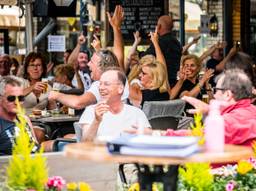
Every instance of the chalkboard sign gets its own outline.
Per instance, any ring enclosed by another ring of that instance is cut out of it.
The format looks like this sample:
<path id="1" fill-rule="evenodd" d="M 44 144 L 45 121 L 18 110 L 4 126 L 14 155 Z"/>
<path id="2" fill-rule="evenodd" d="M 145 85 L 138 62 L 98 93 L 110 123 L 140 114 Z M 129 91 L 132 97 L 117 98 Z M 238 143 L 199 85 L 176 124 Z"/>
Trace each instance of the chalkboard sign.
<path id="1" fill-rule="evenodd" d="M 145 44 L 148 38 L 149 31 L 154 31 L 158 19 L 161 15 L 168 14 L 168 0 L 107 0 L 106 5 L 106 11 L 113 13 L 116 5 L 121 5 L 124 9 L 125 14 L 123 23 L 121 27 L 123 37 L 125 44 L 132 44 L 134 40 L 133 32 L 138 31 L 140 32 L 142 39 L 142 44 Z M 108 45 L 113 44 L 113 32 L 111 27 L 107 22 L 107 39 Z"/>

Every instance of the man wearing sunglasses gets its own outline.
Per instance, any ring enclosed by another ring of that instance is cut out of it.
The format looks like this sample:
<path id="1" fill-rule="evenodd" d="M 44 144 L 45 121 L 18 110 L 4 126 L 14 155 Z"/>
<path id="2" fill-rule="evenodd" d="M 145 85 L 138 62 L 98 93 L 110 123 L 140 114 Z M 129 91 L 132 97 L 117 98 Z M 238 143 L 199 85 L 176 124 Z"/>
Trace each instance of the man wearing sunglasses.
<path id="1" fill-rule="evenodd" d="M 231 70 L 227 70 L 223 75 L 221 75 L 216 85 L 214 97 L 215 99 L 223 102 L 223 105 L 221 109 L 221 114 L 224 118 L 225 130 L 225 143 L 230 144 L 247 145 L 251 145 L 251 143 L 256 137 L 256 107 L 252 103 L 252 90 L 253 88 L 252 83 L 247 75 L 243 71 L 236 69 Z M 184 100 L 188 102 L 196 108 L 192 112 L 194 113 L 200 111 L 207 115 L 209 109 L 209 105 L 201 101 L 191 97 L 183 97 L 183 101 Z"/>
<path id="2" fill-rule="evenodd" d="M 16 98 L 22 103 L 24 101 L 23 90 L 21 86 L 21 83 L 18 78 L 17 78 L 13 76 L 5 76 L 0 79 L 0 135 L 0 155 L 8 155 L 12 154 L 12 148 L 15 141 L 15 137 L 19 131 L 14 122 L 16 118 L 17 107 L 15 102 Z M 28 118 L 27 125 L 26 130 L 27 130 L 30 137 L 31 141 L 35 143 L 35 145 L 33 149 L 33 152 L 37 150 L 39 147 L 35 137 L 31 122 L 30 122 Z"/>

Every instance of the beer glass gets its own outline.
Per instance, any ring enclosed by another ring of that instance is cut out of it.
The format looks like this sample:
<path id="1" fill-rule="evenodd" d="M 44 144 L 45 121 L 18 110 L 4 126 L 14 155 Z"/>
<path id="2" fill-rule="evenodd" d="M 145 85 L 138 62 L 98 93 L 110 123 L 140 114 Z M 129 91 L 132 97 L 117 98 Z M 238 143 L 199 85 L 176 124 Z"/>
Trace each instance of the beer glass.
<path id="1" fill-rule="evenodd" d="M 48 79 L 46 78 L 42 78 L 42 80 L 41 80 L 44 84 L 44 88 L 43 93 L 46 93 L 48 90 Z"/>
<path id="2" fill-rule="evenodd" d="M 203 94 L 202 99 L 202 101 L 208 104 L 209 104 L 209 95 L 207 94 Z"/>

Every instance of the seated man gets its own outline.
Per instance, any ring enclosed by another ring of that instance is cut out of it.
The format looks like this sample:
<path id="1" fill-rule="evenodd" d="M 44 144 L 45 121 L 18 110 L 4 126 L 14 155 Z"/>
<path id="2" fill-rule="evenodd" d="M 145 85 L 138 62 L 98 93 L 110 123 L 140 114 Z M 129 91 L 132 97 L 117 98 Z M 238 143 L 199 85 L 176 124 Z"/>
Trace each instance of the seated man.
<path id="1" fill-rule="evenodd" d="M 252 103 L 252 84 L 248 76 L 241 70 L 236 69 L 234 70 L 227 70 L 224 74 L 220 76 L 215 89 L 216 91 L 214 95 L 215 100 L 222 101 L 221 114 L 224 118 L 225 136 L 225 144 L 233 144 L 240 145 L 251 146 L 251 142 L 256 139 L 256 107 Z M 192 97 L 184 96 L 182 99 L 188 102 L 196 108 L 189 111 L 192 113 L 200 113 L 207 114 L 209 110 L 209 105 L 197 99 Z M 191 130 L 179 130 L 175 131 L 169 128 L 167 131 L 153 131 L 150 129 L 144 129 L 144 133 L 147 134 L 164 135 L 168 136 L 191 135 Z M 138 133 L 134 129 L 133 131 L 129 131 L 129 133 Z"/>
<path id="2" fill-rule="evenodd" d="M 112 69 L 105 72 L 101 75 L 100 80 L 99 90 L 102 101 L 98 104 L 87 107 L 82 116 L 81 117 L 79 122 L 83 124 L 82 128 L 83 130 L 82 141 L 91 141 L 98 136 L 108 136 L 115 137 L 120 136 L 123 130 L 133 128 L 137 128 L 143 131 L 144 128 L 149 128 L 150 125 L 144 113 L 139 109 L 133 106 L 128 105 L 123 103 L 121 99 L 124 90 L 126 79 L 124 73 L 117 69 Z"/>
<path id="3" fill-rule="evenodd" d="M 20 80 L 13 76 L 6 76 L 1 78 L 0 83 L 0 105 L 1 103 L 0 112 L 0 155 L 8 155 L 12 154 L 12 149 L 13 145 L 15 142 L 15 137 L 16 137 L 19 130 L 16 126 L 14 122 L 17 116 L 16 113 L 16 106 L 15 102 L 16 96 L 22 104 L 23 100 L 24 102 L 23 89 Z M 33 152 L 37 151 L 39 147 L 39 143 L 38 142 L 30 120 L 27 118 L 27 125 L 26 130 L 27 130 L 31 140 L 35 145 L 33 149 Z M 50 143 L 46 144 L 50 149 Z"/>
<path id="4" fill-rule="evenodd" d="M 247 75 L 240 70 L 236 69 L 234 70 L 227 70 L 219 79 L 216 86 L 215 91 L 214 98 L 217 100 L 223 101 L 225 104 L 221 110 L 221 114 L 224 118 L 225 132 L 225 143 L 228 144 L 246 145 L 250 146 L 252 141 L 256 138 L 256 107 L 251 104 L 252 90 L 252 83 Z M 182 99 L 188 102 L 195 107 L 197 111 L 200 111 L 207 114 L 209 110 L 209 106 L 199 100 L 189 97 L 185 97 Z"/>

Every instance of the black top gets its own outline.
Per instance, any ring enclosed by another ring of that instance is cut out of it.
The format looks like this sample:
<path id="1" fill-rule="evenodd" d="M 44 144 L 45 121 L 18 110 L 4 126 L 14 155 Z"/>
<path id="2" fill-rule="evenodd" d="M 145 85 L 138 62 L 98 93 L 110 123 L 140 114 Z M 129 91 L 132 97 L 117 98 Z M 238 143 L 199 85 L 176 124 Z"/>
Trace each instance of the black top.
<path id="1" fill-rule="evenodd" d="M 206 67 L 209 69 L 214 69 L 214 76 L 210 78 L 209 83 L 213 86 L 211 87 L 215 87 L 216 85 L 216 83 L 214 81 L 214 77 L 220 74 L 221 73 L 216 70 L 216 66 L 221 62 L 213 58 L 212 58 L 208 60 L 206 64 Z"/>
<path id="2" fill-rule="evenodd" d="M 168 77 L 171 88 L 172 87 L 174 86 L 176 82 L 177 72 L 179 71 L 181 55 L 182 55 L 182 48 L 180 43 L 172 33 L 168 33 L 164 35 L 159 37 L 159 45 L 163 54 L 164 55 L 167 67 Z M 154 45 L 151 43 L 149 48 L 144 52 L 141 54 L 142 56 L 150 54 L 155 55 L 156 55 L 155 52 Z"/>
<path id="3" fill-rule="evenodd" d="M 5 120 L 5 119 L 0 118 L 0 155 L 11 155 L 12 153 L 12 149 L 14 145 L 15 141 L 15 137 L 16 137 L 19 130 L 18 127 L 16 127 L 14 122 Z M 32 151 L 34 152 L 35 151 L 39 148 L 39 146 L 35 144 L 35 145 Z M 30 131 L 28 132 L 31 139 L 32 142 L 32 135 Z M 26 128 L 27 130 L 30 128 Z"/>
<path id="4" fill-rule="evenodd" d="M 146 89 L 148 90 L 144 90 L 140 91 L 142 92 L 142 97 L 141 106 L 143 106 L 144 102 L 147 101 L 160 101 L 169 100 L 169 93 L 167 92 L 160 93 L 159 89 L 151 90 Z"/>
<path id="5" fill-rule="evenodd" d="M 183 83 L 183 84 L 178 94 L 177 95 L 176 99 L 179 99 L 181 93 L 185 91 L 190 91 L 198 84 L 199 80 L 197 78 L 196 83 L 191 82 L 190 80 L 186 79 Z M 203 94 L 207 94 L 206 89 L 203 87 L 200 92 L 197 96 L 196 98 L 200 100 L 202 100 L 202 96 Z M 188 103 L 186 103 L 185 110 L 194 108 L 193 106 Z"/>

